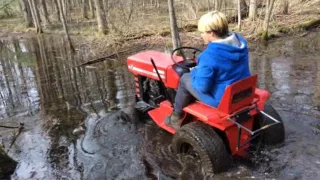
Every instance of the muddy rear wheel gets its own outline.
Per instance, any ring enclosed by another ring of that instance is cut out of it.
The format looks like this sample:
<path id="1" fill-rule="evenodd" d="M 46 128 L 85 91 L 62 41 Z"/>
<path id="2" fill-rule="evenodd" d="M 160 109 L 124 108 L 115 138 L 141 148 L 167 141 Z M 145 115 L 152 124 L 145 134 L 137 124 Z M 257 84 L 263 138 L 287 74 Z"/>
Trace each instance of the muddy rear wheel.
<path id="1" fill-rule="evenodd" d="M 268 114 L 281 122 L 282 123 L 274 125 L 263 131 L 261 133 L 258 138 L 264 146 L 265 145 L 275 145 L 283 143 L 285 139 L 285 132 L 284 125 L 282 119 L 278 113 L 271 105 L 267 104 L 265 106 L 264 112 Z M 257 116 L 255 128 L 259 128 L 267 124 L 273 123 L 275 121 L 273 121 L 269 118 L 261 114 L 260 114 Z"/>
<path id="2" fill-rule="evenodd" d="M 226 148 L 224 143 L 217 133 L 208 125 L 204 124 L 200 122 L 194 122 L 184 126 L 180 129 L 177 132 L 174 136 L 172 143 L 172 146 L 174 153 L 184 155 L 190 155 L 200 160 L 202 170 L 206 173 L 216 173 L 221 172 L 227 169 L 231 165 L 232 159 Z"/>

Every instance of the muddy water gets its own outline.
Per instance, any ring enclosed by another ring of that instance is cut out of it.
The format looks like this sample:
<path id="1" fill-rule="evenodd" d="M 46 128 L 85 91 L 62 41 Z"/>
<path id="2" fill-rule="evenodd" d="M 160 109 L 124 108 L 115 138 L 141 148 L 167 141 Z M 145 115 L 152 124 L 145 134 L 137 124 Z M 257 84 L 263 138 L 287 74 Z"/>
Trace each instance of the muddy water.
<path id="1" fill-rule="evenodd" d="M 134 102 L 134 83 L 131 75 L 127 72 L 124 57 L 134 52 L 126 52 L 118 59 L 105 61 L 86 67 L 76 66 L 95 57 L 90 47 L 84 44 L 77 45 L 77 50 L 75 54 L 71 54 L 64 39 L 60 37 L 40 37 L 36 38 L 0 41 L 1 52 L 0 57 L 0 77 L 1 92 L 0 103 L 1 107 L 0 118 L 0 124 L 17 125 L 21 122 L 25 122 L 25 128 L 11 146 L 13 137 L 17 130 L 0 129 L 0 143 L 4 144 L 10 155 L 20 163 L 11 179 L 203 179 L 197 164 L 193 159 L 174 156 L 170 149 L 171 136 L 158 128 L 151 122 L 144 119 L 139 119 L 132 109 Z M 286 141 L 284 145 L 270 150 L 259 151 L 256 156 L 248 160 L 236 158 L 233 167 L 227 172 L 215 176 L 216 179 L 320 179 L 320 147 L 318 143 L 320 139 L 320 32 L 315 32 L 303 37 L 290 37 L 276 40 L 267 46 L 251 44 L 250 49 L 251 60 L 250 64 L 252 72 L 259 74 L 259 86 L 272 92 L 271 102 L 279 112 L 285 122 L 286 134 Z M 144 47 L 137 46 L 134 51 L 138 51 Z"/>

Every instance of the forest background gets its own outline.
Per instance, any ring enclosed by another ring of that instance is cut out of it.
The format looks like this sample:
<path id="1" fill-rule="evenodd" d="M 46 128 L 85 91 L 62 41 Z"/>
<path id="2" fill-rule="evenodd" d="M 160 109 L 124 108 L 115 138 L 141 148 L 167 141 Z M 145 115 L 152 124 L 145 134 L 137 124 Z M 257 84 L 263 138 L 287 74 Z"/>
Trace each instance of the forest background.
<path id="1" fill-rule="evenodd" d="M 288 34 L 305 34 L 306 30 L 310 30 L 320 24 L 320 0 L 205 0 L 2 0 L 0 3 L 0 37 L 10 37 L 16 34 L 23 36 L 36 33 L 53 34 L 66 34 L 71 45 L 73 41 L 77 41 L 78 37 L 85 38 L 88 43 L 99 44 L 98 49 L 102 50 L 110 45 L 121 44 L 129 40 L 138 39 L 149 36 L 156 36 L 167 37 L 171 35 L 173 42 L 172 46 L 168 41 L 168 48 L 180 45 L 179 33 L 188 34 L 187 39 L 200 38 L 196 32 L 197 25 L 197 21 L 201 15 L 209 11 L 216 10 L 224 12 L 228 17 L 231 24 L 231 30 L 240 33 L 248 39 L 261 39 L 266 40 Z"/>

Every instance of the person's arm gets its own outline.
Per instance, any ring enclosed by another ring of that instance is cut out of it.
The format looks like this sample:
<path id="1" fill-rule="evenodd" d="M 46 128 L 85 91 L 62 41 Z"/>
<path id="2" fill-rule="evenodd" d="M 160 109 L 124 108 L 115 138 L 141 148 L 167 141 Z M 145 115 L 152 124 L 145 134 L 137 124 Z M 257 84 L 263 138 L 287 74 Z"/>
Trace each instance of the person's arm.
<path id="1" fill-rule="evenodd" d="M 214 71 L 213 68 L 201 63 L 199 63 L 198 66 L 191 71 L 191 79 L 192 87 L 196 90 L 202 93 L 207 93 L 211 91 L 213 84 Z"/>

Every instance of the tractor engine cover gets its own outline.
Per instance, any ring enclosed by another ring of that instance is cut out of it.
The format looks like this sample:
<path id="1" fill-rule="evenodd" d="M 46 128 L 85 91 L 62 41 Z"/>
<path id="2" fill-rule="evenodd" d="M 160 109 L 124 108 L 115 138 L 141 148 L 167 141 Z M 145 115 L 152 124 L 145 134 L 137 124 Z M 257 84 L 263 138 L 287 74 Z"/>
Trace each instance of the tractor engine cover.
<path id="1" fill-rule="evenodd" d="M 128 70 L 133 73 L 136 77 L 138 76 L 142 76 L 147 78 L 156 80 L 160 81 L 157 74 L 156 70 L 153 66 L 151 60 L 152 58 L 154 62 L 162 81 L 167 88 L 177 89 L 178 87 L 180 77 L 183 73 L 184 71 L 175 65 L 171 58 L 171 55 L 163 52 L 153 51 L 144 51 L 133 55 L 127 58 L 127 60 Z M 181 63 L 183 62 L 183 58 L 179 56 L 173 56 L 173 57 L 177 63 Z"/>

